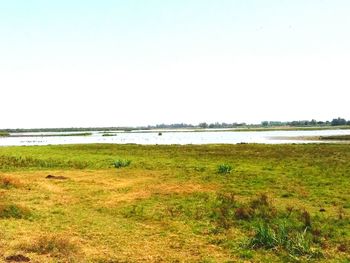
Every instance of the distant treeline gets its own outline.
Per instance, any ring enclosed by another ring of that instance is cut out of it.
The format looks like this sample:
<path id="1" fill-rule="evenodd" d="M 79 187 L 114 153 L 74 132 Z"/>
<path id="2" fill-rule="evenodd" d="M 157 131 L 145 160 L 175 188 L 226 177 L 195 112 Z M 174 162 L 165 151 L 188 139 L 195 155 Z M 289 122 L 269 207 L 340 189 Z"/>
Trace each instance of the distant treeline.
<path id="1" fill-rule="evenodd" d="M 23 132 L 74 132 L 93 131 L 121 131 L 134 129 L 131 127 L 74 127 L 76 128 L 70 127 L 72 128 L 28 128 L 8 129 L 1 129 L 0 132 L 12 133 Z"/>
<path id="2" fill-rule="evenodd" d="M 343 118 L 336 118 L 330 121 L 317 121 L 313 119 L 311 120 L 302 120 L 286 122 L 276 121 L 264 121 L 259 124 L 253 124 L 239 123 L 235 122 L 231 123 L 220 122 L 210 123 L 202 122 L 196 125 L 183 123 L 167 124 L 161 124 L 144 126 L 132 127 L 99 127 L 57 128 L 42 128 L 20 129 L 0 129 L 0 136 L 5 136 L 9 133 L 26 132 L 73 132 L 96 131 L 123 131 L 140 130 L 163 129 L 170 129 L 193 128 L 191 129 L 200 128 L 248 128 L 271 127 L 285 126 L 296 127 L 301 127 L 324 126 L 331 126 L 350 125 L 350 121 Z"/>
<path id="3" fill-rule="evenodd" d="M 160 124 L 153 126 L 148 126 L 143 128 L 146 129 L 172 129 L 191 128 L 230 128 L 246 126 L 248 125 L 245 123 L 221 123 L 217 122 L 208 124 L 209 123 L 203 122 L 196 125 L 182 123 L 176 124 Z"/>
<path id="4" fill-rule="evenodd" d="M 288 126 L 297 127 L 316 126 L 335 126 L 346 125 L 350 125 L 350 120 L 347 120 L 339 117 L 334 119 L 330 121 L 316 121 L 315 119 L 309 120 L 301 120 L 288 122 L 272 121 L 263 121 L 260 125 L 264 127 L 281 126 Z"/>

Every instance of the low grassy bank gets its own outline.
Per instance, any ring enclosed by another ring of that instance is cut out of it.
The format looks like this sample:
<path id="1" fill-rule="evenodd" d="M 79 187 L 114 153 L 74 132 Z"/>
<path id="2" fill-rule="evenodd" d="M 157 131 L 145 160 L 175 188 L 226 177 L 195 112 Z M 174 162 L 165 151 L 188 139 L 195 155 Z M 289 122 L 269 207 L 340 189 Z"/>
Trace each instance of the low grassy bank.
<path id="1" fill-rule="evenodd" d="M 16 133 L 9 135 L 11 134 L 9 134 L 5 136 L 14 137 L 61 137 L 78 136 L 90 136 L 93 134 L 89 132 L 85 132 L 83 133 L 66 133 L 48 134 L 23 134 L 16 134 Z"/>
<path id="2" fill-rule="evenodd" d="M 346 141 L 350 140 L 350 135 L 335 135 L 333 136 L 321 136 L 320 139 L 323 140 L 338 140 L 342 141 L 343 140 L 348 140 Z"/>
<path id="3" fill-rule="evenodd" d="M 0 132 L 0 137 L 5 137 L 9 136 L 9 133 L 5 132 Z"/>
<path id="4" fill-rule="evenodd" d="M 347 262 L 350 258 L 350 163 L 350 148 L 346 145 L 331 144 L 323 145 L 243 145 L 166 146 L 114 145 L 72 145 L 29 147 L 0 147 L 0 254 L 3 260 L 8 257 L 21 255 L 35 262 L 292 262 L 304 261 L 325 262 Z"/>
<path id="5" fill-rule="evenodd" d="M 316 141 L 314 142 L 321 141 L 335 141 L 339 142 L 348 143 L 350 140 L 350 135 L 332 135 L 330 136 L 279 136 L 271 137 L 271 139 L 282 140 L 292 140 L 311 141 Z"/>

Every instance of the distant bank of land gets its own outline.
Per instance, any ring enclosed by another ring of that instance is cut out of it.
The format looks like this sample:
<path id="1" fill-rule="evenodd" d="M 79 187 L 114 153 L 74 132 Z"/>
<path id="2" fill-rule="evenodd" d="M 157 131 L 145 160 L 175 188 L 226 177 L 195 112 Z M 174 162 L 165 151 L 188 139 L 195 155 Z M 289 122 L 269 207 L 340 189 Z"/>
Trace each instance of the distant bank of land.
<path id="1" fill-rule="evenodd" d="M 53 132 L 51 133 L 72 132 L 72 134 L 60 134 L 59 136 L 83 136 L 91 135 L 91 132 L 96 131 L 101 131 L 110 135 L 111 132 L 155 132 L 160 130 L 163 132 L 178 132 L 176 131 L 187 132 L 220 131 L 265 131 L 288 130 L 319 130 L 342 129 L 350 129 L 350 121 L 343 118 L 337 118 L 330 121 L 321 121 L 311 120 L 283 122 L 279 121 L 264 121 L 259 124 L 233 123 L 209 123 L 203 122 L 196 125 L 183 123 L 169 124 L 163 124 L 143 126 L 127 127 L 126 126 L 120 127 L 79 127 L 57 128 L 32 128 L 0 129 L 0 136 L 16 136 L 17 133 L 41 133 L 39 132 L 46 133 Z M 58 135 L 47 134 L 43 134 L 39 136 L 56 136 Z M 81 132 L 80 134 L 76 132 Z M 33 136 L 38 136 L 34 134 Z"/>
<path id="2" fill-rule="evenodd" d="M 44 134 L 27 134 L 29 135 L 15 134 L 17 133 L 12 134 L 6 133 L 8 134 L 3 136 L 12 137 L 23 137 L 21 136 L 30 137 L 52 137 L 59 136 L 57 137 L 79 136 L 89 136 L 93 134 L 91 132 L 77 133 L 66 133 L 60 132 L 62 133 Z"/>
<path id="3" fill-rule="evenodd" d="M 345 142 L 350 143 L 350 135 L 332 135 L 330 136 L 280 136 L 272 138 L 272 139 L 283 140 L 301 140 L 306 141 L 304 140 L 315 141 L 334 141 Z"/>
<path id="4" fill-rule="evenodd" d="M 204 128 L 198 127 L 176 128 L 141 128 L 137 127 L 133 128 L 107 127 L 100 127 L 78 128 L 48 128 L 26 129 L 10 129 L 0 130 L 0 137 L 4 137 L 8 136 L 15 137 L 22 136 L 18 133 L 43 133 L 41 134 L 34 134 L 30 135 L 26 134 L 25 137 L 34 137 L 41 136 L 39 137 L 58 136 L 88 136 L 93 134 L 90 132 L 99 131 L 106 133 L 104 134 L 112 135 L 116 135 L 109 132 L 138 132 L 142 133 L 163 131 L 161 132 L 221 132 L 225 131 L 230 132 L 269 131 L 291 131 L 306 130 L 304 131 L 313 130 L 327 130 L 346 129 L 350 129 L 350 125 L 332 126 L 310 126 L 306 127 L 288 126 L 282 126 L 264 127 L 253 125 L 249 126 L 229 128 Z"/>

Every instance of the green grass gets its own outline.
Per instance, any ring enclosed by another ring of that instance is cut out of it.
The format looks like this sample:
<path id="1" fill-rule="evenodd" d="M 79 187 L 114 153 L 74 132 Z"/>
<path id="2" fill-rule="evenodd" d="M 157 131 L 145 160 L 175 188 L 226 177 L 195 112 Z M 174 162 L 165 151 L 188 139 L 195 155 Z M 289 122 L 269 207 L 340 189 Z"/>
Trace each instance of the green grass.
<path id="1" fill-rule="evenodd" d="M 8 132 L 4 132 L 0 131 L 0 137 L 6 137 L 10 135 Z"/>
<path id="2" fill-rule="evenodd" d="M 95 144 L 83 145 L 0 147 L 0 227 L 2 231 L 0 238 L 0 255 L 4 258 L 11 255 L 23 254 L 35 262 L 153 262 L 162 260 L 166 262 L 261 262 L 346 262 L 350 257 L 350 148 L 344 144 L 265 145 L 253 144 L 229 145 L 186 145 L 156 146 Z M 45 178 L 49 174 L 64 176 L 68 180 L 50 180 Z M 133 163 L 126 168 L 115 169 L 115 162 L 122 163 L 126 161 Z M 225 177 L 218 174 L 220 164 L 225 168 Z"/>
<path id="3" fill-rule="evenodd" d="M 336 135 L 332 136 L 321 136 L 320 139 L 323 140 L 350 140 L 350 135 Z"/>
<path id="4" fill-rule="evenodd" d="M 222 174 L 226 174 L 231 173 L 232 169 L 232 166 L 228 164 L 220 164 L 217 169 L 218 173 Z"/>
<path id="5" fill-rule="evenodd" d="M 15 204 L 7 203 L 0 203 L 0 218 L 13 218 L 18 219 L 25 218 L 29 217 L 30 213 L 30 211 L 26 208 Z"/>
<path id="6" fill-rule="evenodd" d="M 120 168 L 129 166 L 131 164 L 131 160 L 118 159 L 114 161 L 113 164 L 115 168 Z"/>
<path id="7" fill-rule="evenodd" d="M 103 133 L 102 136 L 104 137 L 113 136 L 117 136 L 117 134 L 115 133 Z"/>

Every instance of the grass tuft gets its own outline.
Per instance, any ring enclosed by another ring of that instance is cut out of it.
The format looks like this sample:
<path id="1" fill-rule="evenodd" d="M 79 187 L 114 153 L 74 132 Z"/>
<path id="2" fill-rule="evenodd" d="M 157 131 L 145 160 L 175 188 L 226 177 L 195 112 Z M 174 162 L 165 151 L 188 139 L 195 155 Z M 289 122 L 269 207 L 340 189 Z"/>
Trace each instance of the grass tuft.
<path id="1" fill-rule="evenodd" d="M 11 135 L 7 132 L 2 132 L 1 130 L 0 135 L 0 137 L 7 137 Z"/>
<path id="2" fill-rule="evenodd" d="M 261 223 L 256 227 L 255 232 L 255 234 L 251 240 L 250 239 L 249 247 L 254 248 L 252 249 L 261 248 L 269 249 L 274 248 L 278 245 L 278 241 L 276 237 L 276 233 L 266 224 L 265 223 Z"/>
<path id="3" fill-rule="evenodd" d="M 4 203 L 0 204 L 0 218 L 7 218 L 24 219 L 29 217 L 30 216 L 30 212 L 28 208 L 19 205 L 13 204 L 9 204 Z"/>
<path id="4" fill-rule="evenodd" d="M 227 174 L 231 173 L 232 169 L 232 166 L 228 164 L 220 164 L 219 166 L 218 164 L 217 171 L 220 174 Z"/>
<path id="5" fill-rule="evenodd" d="M 118 159 L 116 160 L 115 160 L 113 164 L 115 168 L 120 168 L 129 166 L 131 164 L 131 160 L 125 159 Z"/>
<path id="6" fill-rule="evenodd" d="M 297 231 L 293 231 L 293 229 L 288 229 L 283 223 L 279 224 L 274 228 L 265 223 L 260 223 L 255 229 L 255 235 L 251 239 L 249 243 L 249 247 L 255 249 L 259 248 L 270 249 L 276 249 L 280 248 L 286 250 L 290 257 L 296 260 L 300 260 L 300 257 L 305 257 L 309 259 L 314 258 L 319 258 L 324 257 L 322 253 L 319 249 L 311 247 L 312 241 L 310 235 L 307 231 L 306 227 L 303 232 Z"/>
<path id="7" fill-rule="evenodd" d="M 0 188 L 7 189 L 13 188 L 17 188 L 21 186 L 21 184 L 19 180 L 15 178 L 8 176 L 1 176 L 0 179 Z"/>
<path id="8" fill-rule="evenodd" d="M 78 250 L 77 246 L 70 238 L 63 234 L 51 234 L 42 234 L 37 237 L 28 244 L 22 244 L 22 248 L 28 252 L 32 252 L 43 255 L 46 254 L 53 256 L 69 256 L 76 253 Z"/>

